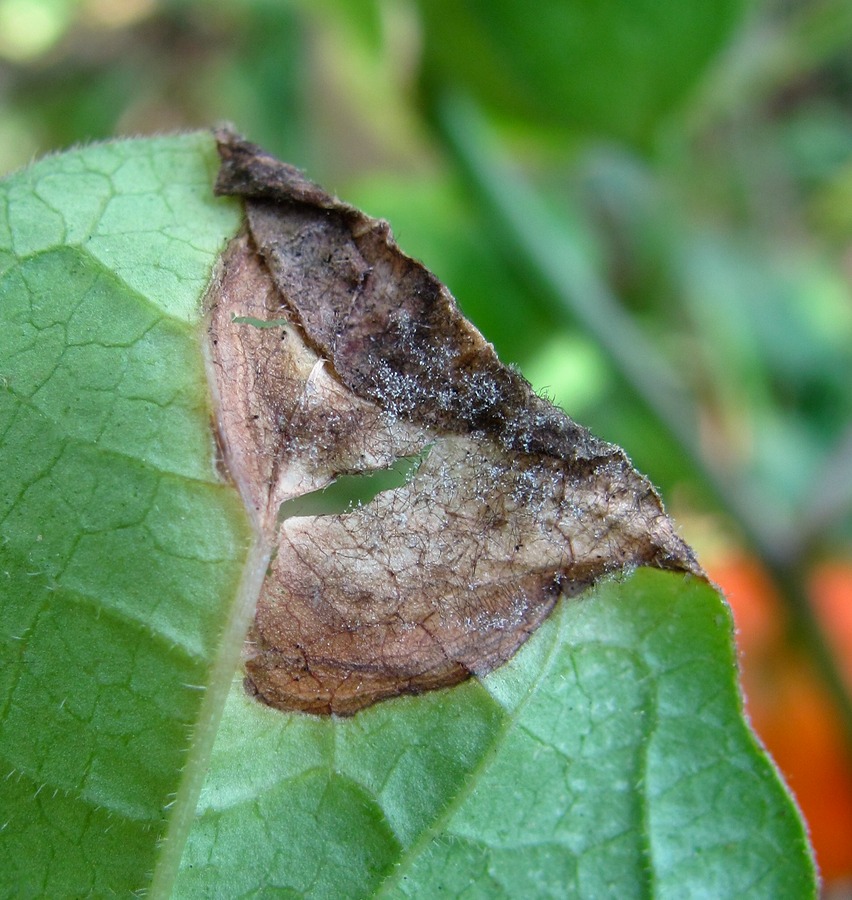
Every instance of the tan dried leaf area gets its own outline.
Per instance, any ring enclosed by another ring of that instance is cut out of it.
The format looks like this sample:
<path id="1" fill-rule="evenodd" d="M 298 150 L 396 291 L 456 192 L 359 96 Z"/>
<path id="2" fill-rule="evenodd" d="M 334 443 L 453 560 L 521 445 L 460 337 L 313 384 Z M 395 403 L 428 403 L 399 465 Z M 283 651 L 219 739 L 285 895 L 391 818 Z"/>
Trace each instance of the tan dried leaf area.
<path id="1" fill-rule="evenodd" d="M 383 698 L 448 686 L 488 672 L 508 659 L 549 614 L 560 595 L 574 596 L 603 574 L 641 565 L 701 573 L 689 549 L 677 536 L 651 484 L 634 470 L 620 449 L 597 439 L 539 396 L 519 374 L 499 362 L 492 348 L 462 315 L 448 290 L 422 266 L 399 250 L 386 225 L 331 197 L 296 170 L 228 131 L 217 134 L 222 162 L 216 192 L 244 198 L 247 228 L 229 247 L 209 295 L 209 350 L 224 461 L 273 551 L 247 645 L 247 684 L 260 700 L 279 709 L 348 715 Z M 281 516 L 282 504 L 325 487 L 341 476 L 385 470 L 402 457 L 419 457 L 408 483 L 379 493 L 365 504 L 333 514 Z"/>

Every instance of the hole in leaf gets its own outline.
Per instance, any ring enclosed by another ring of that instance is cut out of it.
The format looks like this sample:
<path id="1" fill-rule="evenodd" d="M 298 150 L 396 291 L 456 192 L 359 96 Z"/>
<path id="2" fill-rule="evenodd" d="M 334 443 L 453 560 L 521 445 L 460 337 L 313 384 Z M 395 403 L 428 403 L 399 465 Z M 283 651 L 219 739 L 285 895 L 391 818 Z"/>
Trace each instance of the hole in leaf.
<path id="1" fill-rule="evenodd" d="M 231 322 L 237 324 L 245 324 L 262 329 L 267 329 L 285 327 L 292 324 L 288 319 L 279 319 L 265 320 L 251 316 L 232 316 Z"/>
<path id="2" fill-rule="evenodd" d="M 341 475 L 326 487 L 283 502 L 278 510 L 278 523 L 290 518 L 299 517 L 337 515 L 347 513 L 370 502 L 383 492 L 403 487 L 409 483 L 428 456 L 433 445 L 429 444 L 417 455 L 400 457 L 389 467 L 368 472 Z"/>

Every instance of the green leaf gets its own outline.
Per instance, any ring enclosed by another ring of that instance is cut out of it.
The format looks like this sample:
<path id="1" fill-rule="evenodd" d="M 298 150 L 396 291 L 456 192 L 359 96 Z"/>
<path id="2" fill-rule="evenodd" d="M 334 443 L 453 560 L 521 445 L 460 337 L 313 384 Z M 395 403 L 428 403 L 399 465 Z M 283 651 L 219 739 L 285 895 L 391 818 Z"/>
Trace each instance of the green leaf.
<path id="1" fill-rule="evenodd" d="M 602 584 L 588 598 L 564 603 L 512 660 L 479 683 L 380 704 L 345 721 L 284 714 L 256 705 L 236 682 L 230 696 L 178 880 L 176 896 L 437 897 L 637 896 L 804 897 L 814 893 L 814 874 L 800 820 L 777 775 L 743 721 L 732 652 L 730 611 L 707 584 L 668 573 L 640 569 L 632 577 Z"/>
<path id="2" fill-rule="evenodd" d="M 238 653 L 260 577 L 244 509 L 216 468 L 209 393 L 201 353 L 201 301 L 217 256 L 241 223 L 237 205 L 210 194 L 216 162 L 208 135 L 100 145 L 46 160 L 0 183 L 0 637 L 0 896 L 106 896 L 148 890 L 155 896 L 619 896 L 803 897 L 814 893 L 814 874 L 801 821 L 781 782 L 744 723 L 737 688 L 729 612 L 714 590 L 698 580 L 646 570 L 601 585 L 587 598 L 563 603 L 513 660 L 479 682 L 377 705 L 347 720 L 281 713 L 255 703 L 243 690 Z M 196 797 L 215 733 L 216 744 L 197 810 Z"/>
<path id="3" fill-rule="evenodd" d="M 591 3 L 580 0 L 542 0 L 534 8 L 508 0 L 423 0 L 418 5 L 425 24 L 425 57 L 427 78 L 470 91 L 480 102 L 503 116 L 507 114 L 536 125 L 603 134 L 640 142 L 647 140 L 661 119 L 682 103 L 731 32 L 744 6 L 742 0 L 719 0 L 713 3 L 691 0 L 672 3 L 667 0 L 619 0 L 607 3 Z"/>
<path id="4" fill-rule="evenodd" d="M 205 697 L 245 560 L 248 531 L 236 494 L 216 473 L 206 376 L 200 354 L 200 299 L 217 255 L 240 221 L 235 204 L 212 199 L 210 187 L 216 164 L 213 143 L 206 135 L 98 146 L 43 161 L 0 184 L 0 636 L 3 664 L 0 670 L 0 893 L 4 896 L 108 896 L 144 888 L 150 881 L 179 791 L 197 756 L 199 723 L 214 712 Z"/>

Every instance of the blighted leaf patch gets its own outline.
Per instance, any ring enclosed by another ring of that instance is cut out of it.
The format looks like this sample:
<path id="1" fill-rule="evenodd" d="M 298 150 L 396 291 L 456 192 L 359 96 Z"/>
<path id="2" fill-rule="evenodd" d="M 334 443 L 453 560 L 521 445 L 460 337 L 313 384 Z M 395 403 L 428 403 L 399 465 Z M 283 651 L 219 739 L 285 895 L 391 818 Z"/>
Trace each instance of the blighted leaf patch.
<path id="1" fill-rule="evenodd" d="M 246 666 L 250 689 L 271 706 L 345 715 L 386 697 L 446 686 L 489 671 L 507 660 L 551 611 L 559 595 L 574 595 L 605 573 L 643 564 L 700 573 L 689 548 L 677 537 L 651 484 L 633 469 L 620 449 L 597 439 L 535 393 L 519 374 L 499 362 L 492 348 L 461 314 L 446 287 L 396 246 L 386 225 L 331 197 L 295 170 L 227 131 L 218 135 L 222 165 L 216 191 L 245 198 L 246 231 L 231 243 L 209 295 L 209 351 L 224 459 L 271 548 L 271 561 L 248 644 Z M 350 510 L 330 515 L 281 515 L 293 499 L 320 490 L 342 475 L 373 472 L 418 455 L 423 460 L 409 480 Z"/>

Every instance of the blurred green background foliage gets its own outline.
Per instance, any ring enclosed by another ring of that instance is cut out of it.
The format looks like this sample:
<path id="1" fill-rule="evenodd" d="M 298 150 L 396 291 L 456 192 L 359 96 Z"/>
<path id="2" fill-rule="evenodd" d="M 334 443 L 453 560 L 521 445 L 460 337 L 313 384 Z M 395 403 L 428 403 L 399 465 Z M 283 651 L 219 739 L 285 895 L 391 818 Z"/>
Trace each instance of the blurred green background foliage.
<path id="1" fill-rule="evenodd" d="M 505 360 L 597 434 L 618 443 L 655 482 L 712 573 L 726 573 L 745 644 L 759 607 L 784 626 L 745 659 L 746 687 L 758 731 L 774 714 L 793 720 L 790 710 L 762 711 L 760 704 L 786 695 L 778 682 L 785 670 L 815 679 L 808 709 L 823 705 L 836 774 L 806 789 L 795 752 L 771 746 L 806 810 L 828 885 L 852 878 L 852 803 L 852 661 L 852 98 L 852 5 L 846 0 L 547 0 L 532 5 L 493 0 L 0 0 L 0 173 L 67 145 L 112 137 L 205 127 L 223 119 L 345 198 L 390 221 L 401 246 L 435 270 Z M 814 585 L 826 564 L 841 572 L 830 604 Z M 821 825 L 818 807 L 832 802 L 835 817 Z M 743 588 L 743 564 L 762 573 Z"/>

